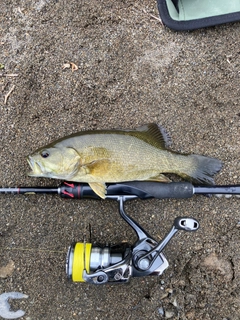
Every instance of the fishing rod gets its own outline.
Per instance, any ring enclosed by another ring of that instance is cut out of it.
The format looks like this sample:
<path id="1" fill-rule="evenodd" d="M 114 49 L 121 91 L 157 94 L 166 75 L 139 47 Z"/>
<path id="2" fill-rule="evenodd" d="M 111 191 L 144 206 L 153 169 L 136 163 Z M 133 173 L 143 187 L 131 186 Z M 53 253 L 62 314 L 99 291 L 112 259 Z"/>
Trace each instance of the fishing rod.
<path id="1" fill-rule="evenodd" d="M 121 195 L 119 196 L 128 195 L 132 195 L 136 198 L 144 199 L 153 198 L 161 199 L 174 198 L 181 199 L 190 198 L 194 195 L 214 195 L 219 197 L 223 196 L 227 197 L 235 196 L 240 197 L 240 185 L 210 185 L 196 186 L 188 182 L 177 182 L 163 183 L 147 181 L 130 181 L 132 182 L 111 183 L 106 185 L 106 199 L 112 199 L 112 196 Z M 0 188 L 0 194 L 58 194 L 61 198 L 74 199 L 100 199 L 100 197 L 93 191 L 89 185 L 85 183 L 68 182 L 64 181 L 59 187 L 32 187 Z"/>

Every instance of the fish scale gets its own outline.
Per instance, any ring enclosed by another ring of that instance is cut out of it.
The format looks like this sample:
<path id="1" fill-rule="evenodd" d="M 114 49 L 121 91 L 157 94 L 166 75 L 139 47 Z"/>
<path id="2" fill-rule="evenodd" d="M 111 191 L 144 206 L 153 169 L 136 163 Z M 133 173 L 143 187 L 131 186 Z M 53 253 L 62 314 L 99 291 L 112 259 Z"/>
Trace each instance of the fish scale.
<path id="1" fill-rule="evenodd" d="M 151 145 L 135 137 L 131 136 L 115 134 L 97 134 L 91 135 L 81 136 L 81 140 L 76 137 L 66 139 L 66 140 L 56 144 L 56 147 L 69 147 L 72 143 L 72 147 L 77 150 L 83 161 L 83 163 L 89 163 L 93 161 L 98 157 L 98 159 L 111 157 L 112 163 L 112 170 L 117 169 L 119 162 L 123 168 L 124 166 L 124 173 L 129 176 L 130 170 L 128 169 L 132 167 L 136 170 L 144 170 L 158 174 L 160 166 L 162 172 L 172 172 L 172 170 L 179 170 L 179 167 L 174 163 L 179 163 L 182 167 L 187 161 L 184 155 L 182 158 L 178 155 L 166 150 L 162 150 Z M 179 158 L 174 162 L 174 157 Z M 110 182 L 117 182 L 115 181 L 107 181 Z M 112 175 L 112 172 L 108 173 Z"/>

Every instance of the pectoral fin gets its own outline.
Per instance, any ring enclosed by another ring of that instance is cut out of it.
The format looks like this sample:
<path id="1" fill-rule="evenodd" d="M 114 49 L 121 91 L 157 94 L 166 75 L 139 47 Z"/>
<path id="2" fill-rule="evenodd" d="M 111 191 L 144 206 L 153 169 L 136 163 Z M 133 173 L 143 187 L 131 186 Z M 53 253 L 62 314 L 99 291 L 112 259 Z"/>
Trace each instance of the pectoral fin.
<path id="1" fill-rule="evenodd" d="M 97 182 L 93 182 L 89 183 L 89 185 L 96 194 L 103 199 L 105 199 L 106 191 L 106 185 L 105 183 Z"/>
<path id="2" fill-rule="evenodd" d="M 108 172 L 110 164 L 110 160 L 108 159 L 101 159 L 99 160 L 95 160 L 89 163 L 85 164 L 82 166 L 87 174 L 89 174 L 94 177 L 99 177 L 97 178 L 104 176 L 106 172 Z"/>
<path id="3" fill-rule="evenodd" d="M 169 179 L 169 178 L 162 174 L 160 174 L 154 177 L 150 177 L 152 178 L 147 179 L 147 181 L 152 181 L 161 182 L 168 183 L 172 181 Z"/>

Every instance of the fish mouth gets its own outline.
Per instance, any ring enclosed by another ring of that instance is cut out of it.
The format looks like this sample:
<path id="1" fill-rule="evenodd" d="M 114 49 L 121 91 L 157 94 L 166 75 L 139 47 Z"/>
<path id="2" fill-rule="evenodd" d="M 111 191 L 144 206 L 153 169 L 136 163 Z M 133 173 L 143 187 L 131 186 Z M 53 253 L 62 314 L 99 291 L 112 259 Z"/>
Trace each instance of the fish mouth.
<path id="1" fill-rule="evenodd" d="M 43 169 L 43 168 L 40 163 L 35 160 L 31 157 L 29 156 L 27 159 L 27 161 L 32 171 L 31 170 L 28 174 L 28 176 L 37 177 L 42 176 L 44 174 Z"/>

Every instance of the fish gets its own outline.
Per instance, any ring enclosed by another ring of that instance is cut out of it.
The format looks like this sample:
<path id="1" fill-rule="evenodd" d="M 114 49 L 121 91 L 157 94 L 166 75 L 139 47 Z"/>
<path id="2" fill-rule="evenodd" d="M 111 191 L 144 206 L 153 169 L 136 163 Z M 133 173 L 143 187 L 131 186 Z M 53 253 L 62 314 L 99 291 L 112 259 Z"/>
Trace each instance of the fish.
<path id="1" fill-rule="evenodd" d="M 166 132 L 164 128 L 154 123 L 150 123 L 134 129 L 113 129 L 103 130 L 81 131 L 59 139 L 45 146 L 38 149 L 26 158 L 32 170 L 28 175 L 34 177 L 45 177 L 70 181 L 87 183 L 98 196 L 104 199 L 106 195 L 106 183 L 114 183 L 130 181 L 147 181 L 172 182 L 165 174 L 175 174 L 186 180 L 197 183 L 206 184 L 214 184 L 213 176 L 222 169 L 222 163 L 218 159 L 200 155 L 192 154 L 184 154 L 173 151 L 169 148 L 170 142 L 170 137 Z"/>

